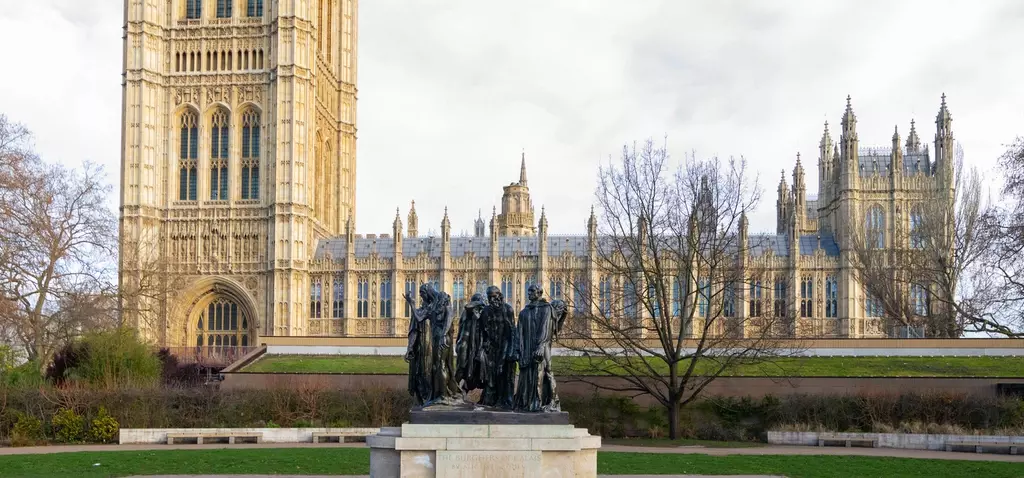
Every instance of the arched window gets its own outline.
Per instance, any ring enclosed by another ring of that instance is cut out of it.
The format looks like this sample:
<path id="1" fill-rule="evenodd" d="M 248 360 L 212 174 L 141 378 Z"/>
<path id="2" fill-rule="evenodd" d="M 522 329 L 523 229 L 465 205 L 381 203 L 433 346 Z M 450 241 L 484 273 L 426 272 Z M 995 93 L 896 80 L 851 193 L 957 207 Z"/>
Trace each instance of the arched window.
<path id="1" fill-rule="evenodd" d="M 260 114 L 250 108 L 242 117 L 241 184 L 241 200 L 254 200 L 259 199 L 260 155 Z"/>
<path id="2" fill-rule="evenodd" d="M 379 317 L 384 318 L 390 318 L 392 315 L 392 284 L 390 278 L 385 278 L 381 280 L 380 285 Z"/>
<path id="3" fill-rule="evenodd" d="M 865 288 L 864 292 L 865 302 L 865 315 L 868 317 L 883 317 L 883 308 L 880 300 L 872 294 Z"/>
<path id="4" fill-rule="evenodd" d="M 452 294 L 452 303 L 453 313 L 456 315 L 460 315 L 466 302 L 465 281 L 461 276 L 457 276 L 453 281 Z"/>
<path id="5" fill-rule="evenodd" d="M 263 0 L 247 0 L 247 17 L 263 17 Z"/>
<path id="6" fill-rule="evenodd" d="M 673 278 L 672 303 L 672 313 L 673 317 L 677 317 L 681 316 L 683 296 L 682 287 L 681 288 L 682 282 L 677 278 Z"/>
<path id="7" fill-rule="evenodd" d="M 563 281 L 559 278 L 554 278 L 549 281 L 550 299 L 555 300 L 564 300 L 563 285 Z"/>
<path id="8" fill-rule="evenodd" d="M 925 240 L 923 228 L 923 220 L 920 208 L 914 208 L 911 213 L 910 218 L 910 226 L 911 232 L 910 237 L 911 247 L 917 249 L 923 248 Z"/>
<path id="9" fill-rule="evenodd" d="M 332 318 L 343 318 L 345 313 L 344 306 L 344 282 L 342 276 L 336 275 L 333 280 Z"/>
<path id="10" fill-rule="evenodd" d="M 870 248 L 885 248 L 885 216 L 881 206 L 873 206 L 868 212 L 866 219 L 866 245 Z"/>
<path id="11" fill-rule="evenodd" d="M 586 314 L 589 310 L 589 302 L 587 293 L 588 291 L 586 279 L 580 276 L 577 276 L 573 288 L 573 306 L 575 314 Z"/>
<path id="12" fill-rule="evenodd" d="M 357 318 L 364 318 L 369 317 L 369 281 L 365 278 L 359 278 L 357 284 Z"/>
<path id="13" fill-rule="evenodd" d="M 911 288 L 911 298 L 915 316 L 916 315 L 922 317 L 928 316 L 929 308 L 928 292 L 926 288 L 918 284 L 913 284 Z"/>
<path id="14" fill-rule="evenodd" d="M 728 318 L 735 317 L 735 287 L 733 282 L 727 282 L 723 288 L 723 315 Z"/>
<path id="15" fill-rule="evenodd" d="M 709 300 L 711 295 L 710 284 L 710 280 L 706 278 L 698 279 L 698 312 L 700 317 L 707 317 L 709 313 Z"/>
<path id="16" fill-rule="evenodd" d="M 415 279 L 406 279 L 405 284 L 405 294 L 413 299 L 410 301 L 405 301 L 405 317 L 410 318 L 412 315 L 412 311 L 415 309 L 418 298 L 417 283 Z"/>
<path id="17" fill-rule="evenodd" d="M 600 313 L 606 318 L 610 318 L 612 311 L 612 299 L 611 294 L 612 284 L 609 276 L 601 276 L 599 284 L 599 303 Z"/>
<path id="18" fill-rule="evenodd" d="M 774 317 L 787 317 L 787 303 L 788 289 L 786 280 L 781 278 L 776 278 L 774 286 Z"/>
<path id="19" fill-rule="evenodd" d="M 838 316 L 837 300 L 838 294 L 838 284 L 836 278 L 833 276 L 827 276 L 825 284 L 825 314 L 826 318 L 837 318 Z"/>
<path id="20" fill-rule="evenodd" d="M 488 284 L 486 280 L 477 280 L 476 282 L 475 293 L 481 294 L 486 299 L 486 289 L 488 288 Z"/>
<path id="21" fill-rule="evenodd" d="M 230 18 L 232 15 L 232 5 L 234 0 L 217 0 L 217 7 L 216 14 L 217 18 Z"/>
<path id="22" fill-rule="evenodd" d="M 322 283 L 321 279 L 317 278 L 312 280 L 310 292 L 310 317 L 316 319 L 322 318 L 322 306 L 323 296 Z"/>
<path id="23" fill-rule="evenodd" d="M 627 318 L 637 318 L 637 304 L 638 300 L 636 288 L 631 280 L 626 280 L 623 286 L 624 314 Z"/>
<path id="24" fill-rule="evenodd" d="M 186 19 L 197 19 L 201 18 L 202 4 L 202 0 L 186 0 Z"/>
<path id="25" fill-rule="evenodd" d="M 501 291 L 503 296 L 506 303 L 511 304 L 513 300 L 514 284 L 511 276 L 503 276 L 501 283 Z"/>
<path id="26" fill-rule="evenodd" d="M 198 139 L 198 116 L 192 111 L 187 111 L 181 116 L 180 133 L 179 187 L 179 200 L 186 201 L 195 201 L 197 197 L 197 173 Z"/>
<path id="27" fill-rule="evenodd" d="M 210 303 L 205 310 L 201 312 L 196 325 L 196 343 L 198 347 L 249 347 L 249 322 L 244 313 L 236 303 L 226 298 L 220 298 Z"/>
<path id="28" fill-rule="evenodd" d="M 801 317 L 813 317 L 813 279 L 810 277 L 805 277 L 801 279 L 800 292 L 801 301 L 800 303 Z"/>
<path id="29" fill-rule="evenodd" d="M 211 127 L 211 162 L 210 185 L 211 189 L 210 200 L 228 200 L 228 160 L 229 138 L 229 123 L 227 111 L 220 109 L 212 116 Z"/>
<path id="30" fill-rule="evenodd" d="M 750 288 L 749 311 L 749 317 L 760 317 L 762 313 L 762 304 L 763 288 L 760 280 L 751 281 Z"/>
<path id="31" fill-rule="evenodd" d="M 652 317 L 656 318 L 660 318 L 661 310 L 660 298 L 657 289 L 656 285 L 649 283 L 647 293 L 648 291 L 648 298 Z"/>

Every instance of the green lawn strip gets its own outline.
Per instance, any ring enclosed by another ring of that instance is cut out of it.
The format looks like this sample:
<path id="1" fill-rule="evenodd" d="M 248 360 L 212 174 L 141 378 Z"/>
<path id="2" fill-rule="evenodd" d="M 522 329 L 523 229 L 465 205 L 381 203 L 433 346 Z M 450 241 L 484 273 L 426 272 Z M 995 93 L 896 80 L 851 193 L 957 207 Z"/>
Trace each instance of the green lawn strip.
<path id="1" fill-rule="evenodd" d="M 76 478 L 166 474 L 219 474 L 364 475 L 369 473 L 369 450 L 361 448 L 288 448 L 284 449 L 242 449 L 87 452 L 0 456 L 0 475 L 15 477 L 49 477 L 72 476 Z M 843 456 L 816 456 L 748 455 L 712 456 L 688 454 L 665 454 L 600 452 L 598 456 L 598 472 L 604 474 L 772 474 L 798 478 L 926 477 L 931 478 L 972 476 L 989 478 L 1018 477 L 1024 475 L 1024 467 L 1021 463 L 937 460 Z"/>
<path id="2" fill-rule="evenodd" d="M 843 456 L 732 455 L 724 456 L 712 456 L 697 454 L 655 454 L 603 452 L 598 454 L 598 473 L 614 475 L 623 474 L 639 474 L 780 475 L 792 478 L 884 478 L 897 477 L 906 478 L 921 477 L 925 478 L 964 477 L 1008 478 L 1024 476 L 1024 467 L 1021 463 L 911 459 L 905 458 Z"/>
<path id="3" fill-rule="evenodd" d="M 731 448 L 750 448 L 767 446 L 765 443 L 755 442 L 727 441 L 697 440 L 699 439 L 679 439 L 673 440 L 665 438 L 658 439 L 646 438 L 602 438 L 602 445 L 609 445 L 633 446 L 646 447 L 662 447 L 666 448 L 681 447 Z"/>
<path id="4" fill-rule="evenodd" d="M 980 357 L 812 357 L 782 358 L 761 363 L 736 365 L 725 371 L 724 376 L 762 376 L 777 377 L 788 376 L 811 377 L 1021 377 L 1024 370 L 1024 357 Z M 400 356 L 299 356 L 273 355 L 264 357 L 247 367 L 244 371 L 268 373 L 405 374 L 408 366 Z M 555 372 L 564 375 L 601 375 L 586 357 L 554 357 Z M 710 361 L 698 364 L 698 369 L 708 369 L 715 365 Z M 597 364 L 615 369 L 618 365 L 609 361 L 603 361 Z M 654 362 L 655 368 L 667 373 L 667 366 Z"/>

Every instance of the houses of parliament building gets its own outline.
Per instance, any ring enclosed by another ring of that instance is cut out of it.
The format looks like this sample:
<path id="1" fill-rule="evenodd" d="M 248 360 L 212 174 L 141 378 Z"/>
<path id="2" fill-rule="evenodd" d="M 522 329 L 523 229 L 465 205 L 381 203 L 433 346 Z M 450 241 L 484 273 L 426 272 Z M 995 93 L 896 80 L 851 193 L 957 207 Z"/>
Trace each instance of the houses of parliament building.
<path id="1" fill-rule="evenodd" d="M 597 308 L 598 296 L 621 285 L 618 278 L 602 276 L 597 267 L 598 219 L 581 217 L 581 235 L 550 235 L 544 211 L 536 217 L 529 190 L 526 157 L 520 158 L 519 179 L 504 187 L 499 208 L 477 219 L 472 236 L 453 236 L 446 211 L 437 236 L 422 234 L 414 202 L 405 215 L 396 213 L 390 234 L 356 234 L 356 192 L 357 0 L 125 0 L 121 200 L 121 288 L 137 287 L 155 274 L 167 288 L 129 298 L 134 321 L 147 337 L 165 346 L 249 346 L 261 336 L 405 336 L 410 311 L 402 296 L 429 282 L 450 295 L 456 308 L 490 284 L 497 285 L 517 311 L 524 305 L 527 286 L 541 283 L 548 296 Z M 901 228 L 914 227 L 914 204 L 936 188 L 952 193 L 953 143 L 950 114 L 942 97 L 932 150 L 922 144 L 912 121 L 905 142 L 895 133 L 888 148 L 861 148 L 854 113 L 848 98 L 835 141 L 827 123 L 819 144 L 817 195 L 808 194 L 803 164 L 798 155 L 790 186 L 784 176 L 778 187 L 776 233 L 749 234 L 744 220 L 739 231 L 751 246 L 744 262 L 771 270 L 776 280 L 739 289 L 734 315 L 742 317 L 760 310 L 761 302 L 779 301 L 808 334 L 839 337 L 885 337 L 880 310 L 859 286 L 850 258 L 851 237 L 864 223 L 880 247 L 891 247 Z M 590 298 L 568 282 L 593 284 Z"/>

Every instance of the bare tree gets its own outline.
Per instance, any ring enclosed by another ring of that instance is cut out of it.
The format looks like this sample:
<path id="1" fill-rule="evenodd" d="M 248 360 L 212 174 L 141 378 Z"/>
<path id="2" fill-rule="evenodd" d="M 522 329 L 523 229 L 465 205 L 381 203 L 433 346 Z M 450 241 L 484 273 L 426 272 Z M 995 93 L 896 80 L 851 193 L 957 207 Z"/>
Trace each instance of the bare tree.
<path id="1" fill-rule="evenodd" d="M 90 164 L 77 171 L 38 161 L 27 146 L 27 131 L 14 127 L 14 140 L 6 143 L 11 153 L 3 166 L 5 180 L 0 186 L 0 294 L 8 306 L 0 312 L 0 324 L 10 332 L 29 358 L 44 363 L 61 344 L 103 320 L 94 315 L 100 304 L 109 304 L 115 245 L 116 218 L 105 202 L 111 188 L 104 183 L 101 169 Z"/>
<path id="2" fill-rule="evenodd" d="M 665 147 L 648 140 L 642 146 L 624 147 L 621 160 L 602 168 L 596 195 L 600 213 L 597 251 L 592 252 L 595 284 L 576 283 L 573 288 L 593 290 L 594 303 L 581 306 L 583 317 L 570 320 L 572 336 L 561 343 L 581 358 L 574 362 L 573 378 L 605 390 L 653 396 L 668 412 L 670 438 L 678 438 L 679 409 L 697 398 L 707 385 L 731 367 L 763 361 L 775 355 L 779 321 L 768 307 L 756 312 L 757 317 L 746 319 L 741 293 L 748 281 L 760 273 L 746 268 L 746 221 L 744 211 L 753 209 L 761 195 L 755 178 L 750 178 L 744 161 L 688 158 L 677 168 L 671 167 Z"/>
<path id="3" fill-rule="evenodd" d="M 852 256 L 858 280 L 869 296 L 876 312 L 888 323 L 890 329 L 905 327 L 921 330 L 929 337 L 955 338 L 974 328 L 975 314 L 969 311 L 986 301 L 970 283 L 983 279 L 980 267 L 988 245 L 982 234 L 986 207 L 983 203 L 981 177 L 975 168 L 966 169 L 963 160 L 963 149 L 957 147 L 952 180 L 946 183 L 937 182 L 929 188 L 915 193 L 907 204 L 897 205 L 892 236 L 887 242 L 884 229 L 874 229 L 865 221 L 855 221 Z"/>
<path id="4" fill-rule="evenodd" d="M 167 262 L 160 252 L 157 240 L 145 237 L 141 239 L 122 241 L 120 245 L 120 283 L 119 287 L 120 311 L 118 318 L 119 325 L 136 329 L 146 337 L 162 342 L 163 322 L 168 302 L 184 287 L 184 280 L 178 275 L 170 273 Z"/>

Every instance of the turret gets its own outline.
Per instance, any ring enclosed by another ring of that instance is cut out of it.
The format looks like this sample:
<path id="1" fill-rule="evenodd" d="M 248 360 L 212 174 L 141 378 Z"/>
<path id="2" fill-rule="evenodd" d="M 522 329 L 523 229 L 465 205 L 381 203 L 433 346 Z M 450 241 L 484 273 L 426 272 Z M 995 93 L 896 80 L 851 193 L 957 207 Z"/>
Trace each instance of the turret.
<path id="1" fill-rule="evenodd" d="M 415 208 L 415 201 L 412 201 L 410 209 L 408 215 L 408 231 L 407 236 L 411 238 L 417 237 L 418 233 L 418 217 Z"/>
<path id="2" fill-rule="evenodd" d="M 894 179 L 903 175 L 903 153 L 901 147 L 901 142 L 898 127 L 894 127 L 894 134 L 892 138 L 892 147 L 890 157 L 889 173 Z"/>
<path id="3" fill-rule="evenodd" d="M 844 175 L 846 180 L 844 184 L 848 187 L 859 180 L 859 159 L 858 146 L 859 142 L 856 127 L 857 120 L 852 108 L 851 98 L 848 94 L 847 98 L 846 109 L 842 121 L 842 130 L 841 143 L 842 147 L 841 156 L 842 166 L 841 179 Z"/>
<path id="4" fill-rule="evenodd" d="M 824 131 L 819 144 L 819 152 L 818 165 L 819 169 L 818 182 L 819 186 L 818 195 L 819 198 L 824 197 L 827 184 L 832 181 L 834 169 L 833 170 L 834 158 L 832 157 L 833 143 L 827 121 L 824 124 Z"/>
<path id="5" fill-rule="evenodd" d="M 793 172 L 793 199 L 792 214 L 794 225 L 794 233 L 790 240 L 795 240 L 804 226 L 803 222 L 806 215 L 806 190 L 804 169 L 802 165 L 800 153 L 797 153 L 796 165 Z"/>
<path id="6" fill-rule="evenodd" d="M 527 185 L 526 165 L 525 160 L 525 153 L 523 151 L 521 159 L 521 169 L 520 176 L 519 185 L 526 187 Z"/>
<path id="7" fill-rule="evenodd" d="M 587 222 L 588 237 L 592 240 L 596 240 L 598 227 L 598 224 L 593 205 L 591 208 L 590 215 Z"/>
<path id="8" fill-rule="evenodd" d="M 741 211 L 741 215 L 739 220 L 738 233 L 739 250 L 742 255 L 746 255 L 748 246 L 748 228 L 749 226 L 747 217 L 745 211 Z"/>
<path id="9" fill-rule="evenodd" d="M 401 242 L 402 238 L 402 230 L 403 226 L 400 217 L 400 210 L 396 206 L 396 214 L 395 218 L 393 222 L 393 236 L 396 244 Z"/>
<path id="10" fill-rule="evenodd" d="M 910 125 L 910 131 L 908 137 L 906 141 L 906 148 L 908 153 L 916 153 L 920 152 L 921 146 L 920 140 L 916 129 L 915 121 L 912 118 Z"/>
<path id="11" fill-rule="evenodd" d="M 496 210 L 496 206 L 492 210 L 492 217 L 490 221 L 490 231 L 491 242 L 495 244 L 497 243 L 499 235 L 498 226 L 498 218 Z"/>
<path id="12" fill-rule="evenodd" d="M 934 144 L 935 154 L 935 166 L 936 174 L 942 176 L 948 183 L 951 188 L 954 156 L 954 141 L 951 126 L 951 116 L 947 107 L 945 93 L 941 98 L 941 106 L 936 118 L 936 132 Z"/>
<path id="13" fill-rule="evenodd" d="M 482 210 L 478 210 L 478 217 L 474 223 L 474 237 L 485 237 L 485 224 L 482 218 Z"/>
<path id="14" fill-rule="evenodd" d="M 788 186 L 786 182 L 785 171 L 783 170 L 778 188 L 777 205 L 777 233 L 781 234 L 786 232 L 786 230 L 788 223 L 790 199 Z"/>
<path id="15" fill-rule="evenodd" d="M 449 208 L 445 207 L 444 214 L 441 225 L 441 231 L 442 239 L 443 243 L 448 243 L 450 240 L 450 222 L 448 214 L 448 209 Z"/>
<path id="16" fill-rule="evenodd" d="M 542 206 L 542 211 L 541 216 L 539 222 L 539 234 L 543 237 L 547 236 L 548 227 L 548 223 L 544 206 Z"/>

